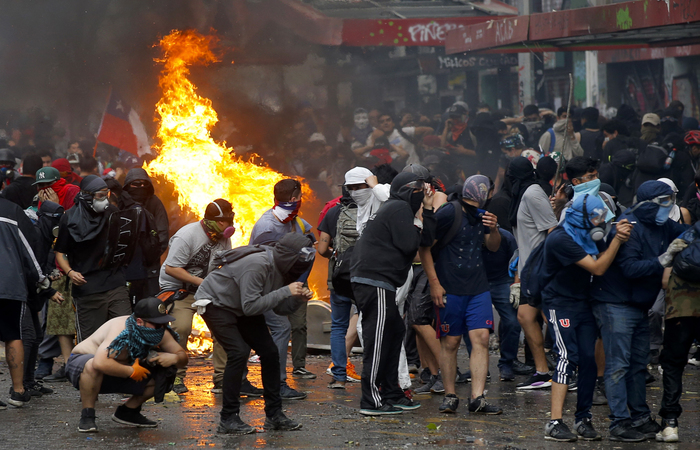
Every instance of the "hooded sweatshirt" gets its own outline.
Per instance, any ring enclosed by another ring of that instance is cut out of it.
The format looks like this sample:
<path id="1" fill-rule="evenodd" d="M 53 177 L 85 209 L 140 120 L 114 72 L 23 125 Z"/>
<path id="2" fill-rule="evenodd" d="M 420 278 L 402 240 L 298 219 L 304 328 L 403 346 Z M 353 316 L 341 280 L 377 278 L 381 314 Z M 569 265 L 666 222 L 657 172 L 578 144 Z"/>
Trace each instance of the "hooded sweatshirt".
<path id="1" fill-rule="evenodd" d="M 637 191 L 638 202 L 620 216 L 620 220 L 627 219 L 631 222 L 635 222 L 630 238 L 619 250 L 613 263 L 602 277 L 594 277 L 591 293 L 593 299 L 600 302 L 629 304 L 646 310 L 652 306 L 662 286 L 662 277 L 664 269 L 658 261 L 658 257 L 665 252 L 671 242 L 688 228 L 688 225 L 683 225 L 669 219 L 662 225 L 657 225 L 655 221 L 659 206 L 648 201 L 660 196 L 673 194 L 672 188 L 660 181 L 649 181 L 642 184 Z M 613 228 L 606 241 L 610 243 L 616 232 Z"/>
<path id="2" fill-rule="evenodd" d="M 575 156 L 583 156 L 584 151 L 577 140 L 570 139 L 566 134 L 567 119 L 563 119 L 556 122 L 552 127 L 555 137 L 555 144 L 552 152 L 561 152 L 566 160 L 570 160 Z M 546 132 L 540 137 L 539 145 L 546 154 L 550 154 L 549 150 L 551 145 L 551 132 Z"/>
<path id="3" fill-rule="evenodd" d="M 309 238 L 297 233 L 287 233 L 272 247 L 268 247 L 264 251 L 251 254 L 229 264 L 225 264 L 209 273 L 203 281 L 195 294 L 195 300 L 211 300 L 214 305 L 231 311 L 238 316 L 255 316 L 274 309 L 280 313 L 285 313 L 279 309 L 296 309 L 287 303 L 299 304 L 299 299 L 292 298 L 288 284 L 291 283 L 289 274 L 295 270 L 295 266 L 298 262 L 300 250 L 310 244 Z"/>
<path id="4" fill-rule="evenodd" d="M 412 172 L 402 172 L 395 177 L 391 184 L 390 197 L 379 209 L 374 217 L 368 221 L 361 236 L 356 243 L 351 264 L 351 281 L 355 283 L 366 284 L 383 288 L 393 292 L 406 281 L 408 273 L 421 241 L 421 230 L 413 224 L 415 214 L 410 205 L 413 196 L 419 196 L 423 193 L 413 193 L 413 188 L 405 185 L 420 178 Z M 423 221 L 434 221 L 433 212 L 423 210 Z"/>

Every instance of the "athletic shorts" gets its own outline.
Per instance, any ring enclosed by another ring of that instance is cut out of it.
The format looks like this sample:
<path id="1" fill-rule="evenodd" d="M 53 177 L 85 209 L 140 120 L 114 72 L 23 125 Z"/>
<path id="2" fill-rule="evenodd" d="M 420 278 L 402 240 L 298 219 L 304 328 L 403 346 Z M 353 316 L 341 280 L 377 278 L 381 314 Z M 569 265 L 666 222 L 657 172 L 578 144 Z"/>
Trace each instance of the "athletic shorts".
<path id="1" fill-rule="evenodd" d="M 104 375 L 99 393 L 103 394 L 118 393 L 136 395 L 142 395 L 151 377 L 150 375 L 140 382 L 136 382 L 130 378 L 124 378 Z M 90 360 L 95 356 L 91 354 L 71 354 L 66 365 L 66 376 L 76 389 L 80 389 L 80 378 L 86 364 Z"/>
<path id="2" fill-rule="evenodd" d="M 0 299 L 0 342 L 6 342 L 18 340 L 22 340 L 22 324 L 24 319 L 24 315 L 30 313 L 25 302 L 14 300 Z"/>
<path id="3" fill-rule="evenodd" d="M 414 278 L 412 284 L 412 289 L 409 294 L 408 325 L 432 325 L 435 317 L 434 306 L 431 298 L 427 275 L 422 270 Z"/>
<path id="4" fill-rule="evenodd" d="M 469 296 L 461 296 L 448 294 L 444 308 L 437 308 L 436 317 L 438 321 L 436 325 L 437 337 L 448 336 L 460 336 L 470 330 L 483 329 L 493 330 L 493 314 L 490 291 L 487 291 L 481 294 Z"/>

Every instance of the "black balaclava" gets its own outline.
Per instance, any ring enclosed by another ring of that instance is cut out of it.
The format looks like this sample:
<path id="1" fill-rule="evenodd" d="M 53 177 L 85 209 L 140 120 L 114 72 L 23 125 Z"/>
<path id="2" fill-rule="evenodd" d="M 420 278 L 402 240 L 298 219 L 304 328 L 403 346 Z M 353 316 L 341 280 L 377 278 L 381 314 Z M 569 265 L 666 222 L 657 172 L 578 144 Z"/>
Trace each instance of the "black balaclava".
<path id="1" fill-rule="evenodd" d="M 420 178 L 417 174 L 410 172 L 402 172 L 395 177 L 391 184 L 390 193 L 390 199 L 404 201 L 409 204 L 414 215 L 418 212 L 422 203 L 424 196 L 424 191 L 414 193 L 414 187 L 405 186 L 414 181 L 420 180 Z"/>
<path id="2" fill-rule="evenodd" d="M 524 193 L 532 184 L 537 184 L 536 175 L 532 164 L 526 157 L 518 156 L 511 161 L 508 170 L 507 176 L 511 183 L 512 200 L 509 213 L 509 221 L 513 227 L 517 226 L 517 215 L 521 200 Z"/>
<path id="3" fill-rule="evenodd" d="M 143 205 L 154 193 L 154 188 L 150 179 L 150 178 L 145 170 L 141 168 L 133 168 L 127 174 L 124 182 L 123 189 L 125 191 L 130 195 L 133 200 Z M 135 188 L 130 186 L 131 183 L 138 180 L 147 182 L 146 186 Z"/>
<path id="4" fill-rule="evenodd" d="M 67 218 L 67 227 L 73 239 L 77 242 L 81 242 L 90 240 L 96 237 L 102 230 L 108 220 L 109 216 L 106 212 L 102 213 L 95 212 L 92 206 L 93 198 L 94 193 L 107 188 L 106 182 L 96 175 L 89 175 L 83 179 L 80 186 L 81 190 L 75 197 L 75 206 L 66 212 Z"/>
<path id="5" fill-rule="evenodd" d="M 284 235 L 275 245 L 272 250 L 275 265 L 284 277 L 286 283 L 290 283 L 299 279 L 312 265 L 314 261 L 305 262 L 300 260 L 300 252 L 303 247 L 311 247 L 311 241 L 307 236 L 297 233 L 292 232 Z"/>

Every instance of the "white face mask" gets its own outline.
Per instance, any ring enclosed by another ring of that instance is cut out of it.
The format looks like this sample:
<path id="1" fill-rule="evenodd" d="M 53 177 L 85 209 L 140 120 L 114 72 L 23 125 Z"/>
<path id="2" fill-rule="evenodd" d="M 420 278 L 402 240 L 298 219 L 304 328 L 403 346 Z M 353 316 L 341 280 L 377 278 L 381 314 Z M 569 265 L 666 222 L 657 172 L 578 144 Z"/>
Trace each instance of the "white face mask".
<path id="1" fill-rule="evenodd" d="M 354 122 L 356 127 L 361 130 L 365 129 L 369 124 L 368 114 L 364 113 L 360 113 L 355 115 L 354 116 Z"/>
<path id="2" fill-rule="evenodd" d="M 98 213 L 103 213 L 107 209 L 109 204 L 109 200 L 106 198 L 99 200 L 93 200 L 92 205 L 93 210 Z"/>
<path id="3" fill-rule="evenodd" d="M 362 189 L 350 191 L 350 195 L 355 202 L 359 206 L 365 206 L 371 199 L 373 192 L 371 188 Z"/>

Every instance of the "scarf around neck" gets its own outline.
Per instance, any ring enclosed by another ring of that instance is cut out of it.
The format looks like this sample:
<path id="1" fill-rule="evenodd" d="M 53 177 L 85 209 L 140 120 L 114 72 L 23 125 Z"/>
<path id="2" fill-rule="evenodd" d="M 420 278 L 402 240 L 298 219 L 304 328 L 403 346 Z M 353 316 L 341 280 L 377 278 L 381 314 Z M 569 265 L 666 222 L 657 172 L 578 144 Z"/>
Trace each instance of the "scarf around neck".
<path id="1" fill-rule="evenodd" d="M 168 326 L 160 329 L 153 329 L 137 325 L 134 315 L 133 314 L 126 319 L 125 328 L 110 344 L 107 348 L 109 357 L 116 358 L 124 348 L 128 348 L 129 356 L 131 363 L 138 358 L 143 361 L 148 355 L 149 351 L 162 341 L 166 328 L 172 334 L 174 339 L 178 342 L 179 338 L 177 333 Z"/>

